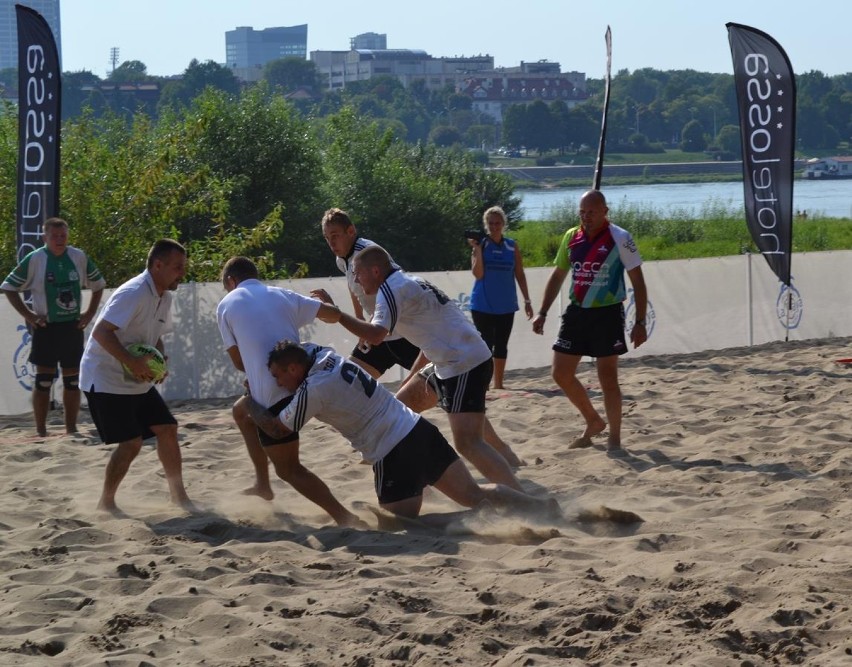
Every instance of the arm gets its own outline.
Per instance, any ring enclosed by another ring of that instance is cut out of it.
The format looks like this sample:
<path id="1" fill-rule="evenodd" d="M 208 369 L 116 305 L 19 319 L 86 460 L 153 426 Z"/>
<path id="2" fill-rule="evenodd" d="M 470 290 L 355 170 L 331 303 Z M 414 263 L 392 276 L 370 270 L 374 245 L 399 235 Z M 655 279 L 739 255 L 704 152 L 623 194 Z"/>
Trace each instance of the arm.
<path id="1" fill-rule="evenodd" d="M 401 382 L 399 386 L 402 387 L 424 367 L 429 361 L 429 360 L 421 349 L 412 366 L 409 370 L 407 375 Z"/>
<path id="2" fill-rule="evenodd" d="M 341 313 L 338 320 L 341 325 L 359 338 L 374 346 L 381 344 L 387 336 L 389 332 L 383 327 L 359 319 L 349 315 Z"/>
<path id="3" fill-rule="evenodd" d="M 81 329 L 85 329 L 95 316 L 103 295 L 103 288 L 92 291 L 92 293 L 89 305 L 86 311 L 81 314 L 78 326 Z"/>
<path id="4" fill-rule="evenodd" d="M 482 254 L 482 245 L 476 241 L 468 238 L 468 242 L 472 249 L 471 254 L 471 270 L 474 276 L 477 280 L 481 280 L 485 274 L 485 267 Z"/>
<path id="5" fill-rule="evenodd" d="M 355 294 L 350 290 L 350 296 L 352 303 L 353 307 L 353 311 L 355 315 L 358 319 L 365 320 L 363 309 L 360 302 Z"/>
<path id="6" fill-rule="evenodd" d="M 300 462 L 298 440 L 285 446 L 267 448 L 266 452 L 279 476 L 303 496 L 323 509 L 333 518 L 338 525 L 367 528 L 367 524 L 342 505 L 323 481 Z M 284 424 L 278 416 L 273 415 L 265 408 L 249 396 L 248 401 L 249 414 L 256 425 L 273 438 L 280 439 L 289 435 L 293 432 Z"/>
<path id="7" fill-rule="evenodd" d="M 380 345 L 388 334 L 388 330 L 383 327 L 366 322 L 353 316 L 341 312 L 337 306 L 328 306 L 323 303 L 316 317 L 327 323 L 339 323 L 352 333 L 372 345 Z"/>
<path id="8" fill-rule="evenodd" d="M 642 271 L 641 265 L 627 272 L 634 290 L 635 322 L 630 334 L 630 339 L 633 344 L 636 349 L 647 340 L 647 334 L 645 320 L 647 313 L 647 290 Z"/>
<path id="9" fill-rule="evenodd" d="M 151 355 L 136 357 L 129 353 L 122 344 L 115 333 L 118 327 L 102 318 L 95 327 L 91 335 L 106 351 L 129 369 L 137 381 L 153 381 L 153 376 L 147 362 Z M 162 345 L 160 340 L 158 345 Z"/>
<path id="10" fill-rule="evenodd" d="M 549 309 L 556 298 L 568 272 L 558 267 L 555 267 L 546 285 L 542 300 L 542 304 L 538 314 L 532 324 L 534 333 L 543 334 L 543 327 Z"/>
<path id="11" fill-rule="evenodd" d="M 520 289 L 524 299 L 524 311 L 529 321 L 533 316 L 533 311 L 524 270 L 522 256 L 520 249 L 516 242 L 515 247 L 515 254 L 514 273 L 516 281 Z"/>
<path id="12" fill-rule="evenodd" d="M 227 352 L 234 366 L 238 371 L 245 372 L 245 368 L 238 346 L 235 345 L 228 348 Z"/>
<path id="13" fill-rule="evenodd" d="M 249 396 L 248 410 L 251 417 L 255 424 L 268 435 L 275 439 L 280 439 L 289 435 L 293 432 L 284 425 L 278 417 L 270 413 L 269 410 Z"/>
<path id="14" fill-rule="evenodd" d="M 46 326 L 46 319 L 38 315 L 27 307 L 21 297 L 19 292 L 11 290 L 3 290 L 9 302 L 16 312 L 20 314 L 28 325 L 35 327 L 42 327 Z"/>

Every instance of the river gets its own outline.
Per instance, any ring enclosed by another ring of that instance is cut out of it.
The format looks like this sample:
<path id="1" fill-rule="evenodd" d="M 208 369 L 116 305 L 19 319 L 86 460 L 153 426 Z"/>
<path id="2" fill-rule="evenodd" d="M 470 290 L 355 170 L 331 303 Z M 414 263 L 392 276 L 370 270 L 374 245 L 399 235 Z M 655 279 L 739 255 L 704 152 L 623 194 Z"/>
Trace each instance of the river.
<path id="1" fill-rule="evenodd" d="M 614 186 L 602 188 L 610 206 L 616 213 L 619 206 L 652 208 L 664 216 L 674 210 L 678 212 L 689 211 L 694 217 L 700 214 L 703 206 L 710 203 L 728 208 L 743 208 L 743 186 L 741 182 L 722 182 L 716 183 L 670 184 Z M 793 200 L 794 211 L 806 211 L 809 217 L 819 216 L 841 218 L 852 218 L 852 180 L 817 181 L 797 179 L 794 183 Z M 550 189 L 517 189 L 515 193 L 522 197 L 523 220 L 548 220 L 553 207 L 569 206 L 574 209 L 586 188 L 554 188 Z"/>

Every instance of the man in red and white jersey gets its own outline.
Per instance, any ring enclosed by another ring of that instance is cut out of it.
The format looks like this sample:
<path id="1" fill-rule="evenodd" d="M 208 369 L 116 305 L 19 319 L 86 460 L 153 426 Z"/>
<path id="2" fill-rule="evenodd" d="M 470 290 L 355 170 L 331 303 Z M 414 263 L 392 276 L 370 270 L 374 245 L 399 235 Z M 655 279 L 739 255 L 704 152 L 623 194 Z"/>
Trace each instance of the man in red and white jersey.
<path id="1" fill-rule="evenodd" d="M 623 302 L 626 296 L 624 274 L 626 270 L 634 290 L 636 320 L 629 335 L 634 347 L 638 347 L 648 339 L 645 324 L 647 305 L 647 292 L 637 248 L 629 232 L 611 223 L 607 217 L 608 210 L 604 195 L 598 190 L 589 190 L 581 196 L 579 208 L 580 225 L 568 230 L 561 241 L 556 259 L 556 265 L 547 283 L 538 315 L 533 321 L 533 332 L 541 334 L 550 307 L 558 295 L 566 276 L 571 275 L 570 302 L 565 311 L 557 339 L 553 345 L 552 376 L 585 421 L 584 433 L 572 443 L 571 448 L 592 446 L 591 438 L 609 428 L 607 448 L 613 450 L 621 449 L 622 397 L 618 379 L 618 356 L 628 351 L 624 330 L 625 322 Z M 575 375 L 582 356 L 594 357 L 604 400 L 606 422 L 593 406 L 587 392 Z"/>

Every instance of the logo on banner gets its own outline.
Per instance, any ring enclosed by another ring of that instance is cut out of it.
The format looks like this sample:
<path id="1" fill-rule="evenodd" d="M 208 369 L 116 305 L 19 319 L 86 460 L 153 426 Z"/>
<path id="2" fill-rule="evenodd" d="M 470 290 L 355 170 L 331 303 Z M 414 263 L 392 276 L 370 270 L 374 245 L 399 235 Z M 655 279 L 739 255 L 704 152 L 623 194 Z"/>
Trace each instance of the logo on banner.
<path id="1" fill-rule="evenodd" d="M 781 284 L 779 295 L 776 304 L 776 314 L 781 324 L 789 330 L 796 329 L 801 322 L 803 314 L 803 301 L 799 292 L 792 284 L 792 277 L 790 286 Z"/>
<path id="2" fill-rule="evenodd" d="M 17 380 L 21 387 L 28 391 L 32 391 L 35 374 L 34 367 L 30 364 L 29 360 L 32 338 L 30 333 L 26 326 L 22 325 L 17 325 L 17 331 L 22 333 L 21 342 L 15 351 L 13 357 L 13 371 Z"/>
<path id="3" fill-rule="evenodd" d="M 635 323 L 635 294 L 633 289 L 629 287 L 628 292 L 629 301 L 625 309 L 625 331 L 629 334 Z M 645 326 L 647 334 L 647 338 L 650 339 L 654 329 L 656 320 L 655 311 L 650 299 L 647 304 L 645 322 Z"/>
<path id="4" fill-rule="evenodd" d="M 471 319 L 470 310 L 470 304 L 471 298 L 470 294 L 464 292 L 460 292 L 457 298 L 451 299 L 467 317 L 469 319 Z"/>

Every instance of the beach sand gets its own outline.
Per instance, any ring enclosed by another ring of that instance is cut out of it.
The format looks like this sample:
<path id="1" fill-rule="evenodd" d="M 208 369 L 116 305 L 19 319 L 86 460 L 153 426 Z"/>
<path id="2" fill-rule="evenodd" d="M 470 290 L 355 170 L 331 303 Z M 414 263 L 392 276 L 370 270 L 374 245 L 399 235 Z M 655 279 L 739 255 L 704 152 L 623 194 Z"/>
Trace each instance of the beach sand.
<path id="1" fill-rule="evenodd" d="M 30 415 L 0 418 L 0 665 L 312 665 L 316 666 L 431 665 L 830 665 L 852 663 L 852 418 L 852 365 L 836 361 L 852 356 L 852 339 L 833 339 L 621 360 L 625 452 L 609 455 L 600 436 L 592 448 L 568 450 L 582 429 L 576 413 L 542 368 L 507 373 L 507 389 L 489 393 L 489 417 L 528 465 L 518 471 L 526 490 L 536 495 L 553 494 L 566 519 L 507 516 L 492 510 L 463 513 L 443 528 L 377 521 L 371 471 L 334 430 L 315 421 L 303 431 L 301 459 L 374 528 L 365 531 L 337 527 L 316 507 L 276 478 L 272 503 L 239 494 L 252 480 L 250 463 L 230 418 L 230 400 L 176 402 L 171 405 L 180 423 L 185 483 L 201 512 L 191 516 L 168 505 L 164 477 L 153 446 L 146 444 L 116 497 L 126 517 L 117 519 L 94 511 L 111 447 L 100 444 L 85 410 L 81 416 L 81 436 L 63 436 L 60 412 L 51 413 L 49 438 L 35 438 Z M 426 513 L 457 512 L 460 508 L 430 489 L 423 504 Z M 642 522 L 619 523 L 594 514 L 601 505 L 637 513 Z M 581 378 L 601 407 L 600 394 L 591 364 L 583 363 Z M 433 409 L 426 414 L 448 435 L 445 415 Z"/>

